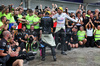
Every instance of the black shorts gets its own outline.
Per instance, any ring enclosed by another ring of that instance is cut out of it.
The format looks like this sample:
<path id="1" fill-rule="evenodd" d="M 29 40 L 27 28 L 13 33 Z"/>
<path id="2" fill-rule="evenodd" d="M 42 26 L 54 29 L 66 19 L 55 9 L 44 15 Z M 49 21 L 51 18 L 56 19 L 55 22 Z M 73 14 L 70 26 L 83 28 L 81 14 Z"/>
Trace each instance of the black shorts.
<path id="1" fill-rule="evenodd" d="M 11 58 L 7 61 L 6 66 L 12 66 L 13 62 L 17 60 L 16 57 L 9 57 Z"/>
<path id="2" fill-rule="evenodd" d="M 69 42 L 70 42 L 71 34 L 66 34 L 66 36 L 65 40 Z"/>
<path id="3" fill-rule="evenodd" d="M 77 41 L 72 41 L 69 43 L 73 44 L 77 44 L 79 42 Z"/>

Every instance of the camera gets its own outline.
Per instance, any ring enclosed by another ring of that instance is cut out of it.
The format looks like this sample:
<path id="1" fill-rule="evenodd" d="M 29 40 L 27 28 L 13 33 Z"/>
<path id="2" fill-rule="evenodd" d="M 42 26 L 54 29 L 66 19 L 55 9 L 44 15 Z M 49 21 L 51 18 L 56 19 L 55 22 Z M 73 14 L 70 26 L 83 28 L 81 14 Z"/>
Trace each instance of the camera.
<path id="1" fill-rule="evenodd" d="M 32 43 L 34 39 L 31 37 L 30 37 L 28 42 L 31 44 Z"/>
<path id="2" fill-rule="evenodd" d="M 27 52 L 22 52 L 18 54 L 20 55 L 15 58 L 20 59 L 26 59 L 27 61 L 32 60 L 34 59 L 36 54 L 38 54 L 36 52 L 32 52 L 26 53 Z"/>
<path id="3" fill-rule="evenodd" d="M 66 8 L 65 12 L 67 13 L 68 11 Z"/>
<path id="4" fill-rule="evenodd" d="M 7 19 L 6 22 L 9 21 L 11 21 Z"/>

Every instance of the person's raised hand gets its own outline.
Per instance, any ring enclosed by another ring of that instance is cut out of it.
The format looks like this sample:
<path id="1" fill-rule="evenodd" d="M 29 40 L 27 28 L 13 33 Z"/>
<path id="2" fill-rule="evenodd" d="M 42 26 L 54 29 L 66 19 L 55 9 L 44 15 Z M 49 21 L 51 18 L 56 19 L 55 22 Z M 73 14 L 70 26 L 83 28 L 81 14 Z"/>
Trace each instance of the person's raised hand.
<path id="1" fill-rule="evenodd" d="M 55 4 L 55 8 L 57 8 L 57 4 Z"/>
<path id="2" fill-rule="evenodd" d="M 22 5 L 24 3 L 22 2 L 19 4 Z"/>
<path id="3" fill-rule="evenodd" d="M 42 8 L 42 5 L 40 3 L 40 8 Z"/>
<path id="4" fill-rule="evenodd" d="M 52 2 L 52 7 L 54 7 L 54 4 Z"/>
<path id="5" fill-rule="evenodd" d="M 92 21 L 90 18 L 89 20 L 90 24 Z"/>
<path id="6" fill-rule="evenodd" d="M 84 6 L 82 4 L 82 9 L 84 9 Z"/>
<path id="7" fill-rule="evenodd" d="M 81 7 L 81 3 L 79 6 L 79 10 Z"/>

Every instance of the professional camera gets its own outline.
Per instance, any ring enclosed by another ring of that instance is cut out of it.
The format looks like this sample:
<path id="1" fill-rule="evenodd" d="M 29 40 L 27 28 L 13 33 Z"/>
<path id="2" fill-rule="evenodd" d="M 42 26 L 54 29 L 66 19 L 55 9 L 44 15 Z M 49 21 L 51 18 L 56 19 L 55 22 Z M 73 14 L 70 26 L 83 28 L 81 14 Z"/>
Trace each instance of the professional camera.
<path id="1" fill-rule="evenodd" d="M 20 59 L 21 59 L 29 61 L 29 60 L 33 60 L 34 59 L 36 54 L 38 53 L 34 52 L 30 52 L 28 53 L 24 52 L 20 52 L 18 57 L 15 58 Z"/>
<path id="2" fill-rule="evenodd" d="M 34 39 L 31 37 L 30 37 L 28 41 L 30 44 L 32 43 Z"/>
<path id="3" fill-rule="evenodd" d="M 28 43 L 26 45 L 26 50 L 29 52 L 28 48 L 29 49 L 31 50 L 29 51 L 37 51 L 39 48 L 39 42 L 35 41 L 32 40 L 34 40 L 31 36 L 28 40 Z"/>

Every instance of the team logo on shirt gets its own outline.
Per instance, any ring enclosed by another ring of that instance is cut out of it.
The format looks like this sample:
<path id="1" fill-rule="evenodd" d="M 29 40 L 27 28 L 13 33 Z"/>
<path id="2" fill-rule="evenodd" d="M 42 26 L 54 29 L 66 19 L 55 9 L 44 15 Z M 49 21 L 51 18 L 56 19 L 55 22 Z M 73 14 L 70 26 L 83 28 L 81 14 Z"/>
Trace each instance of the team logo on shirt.
<path id="1" fill-rule="evenodd" d="M 58 21 L 63 22 L 64 18 L 58 18 Z"/>
<path id="2" fill-rule="evenodd" d="M 6 46 L 6 44 L 7 43 L 3 42 L 3 46 Z"/>

